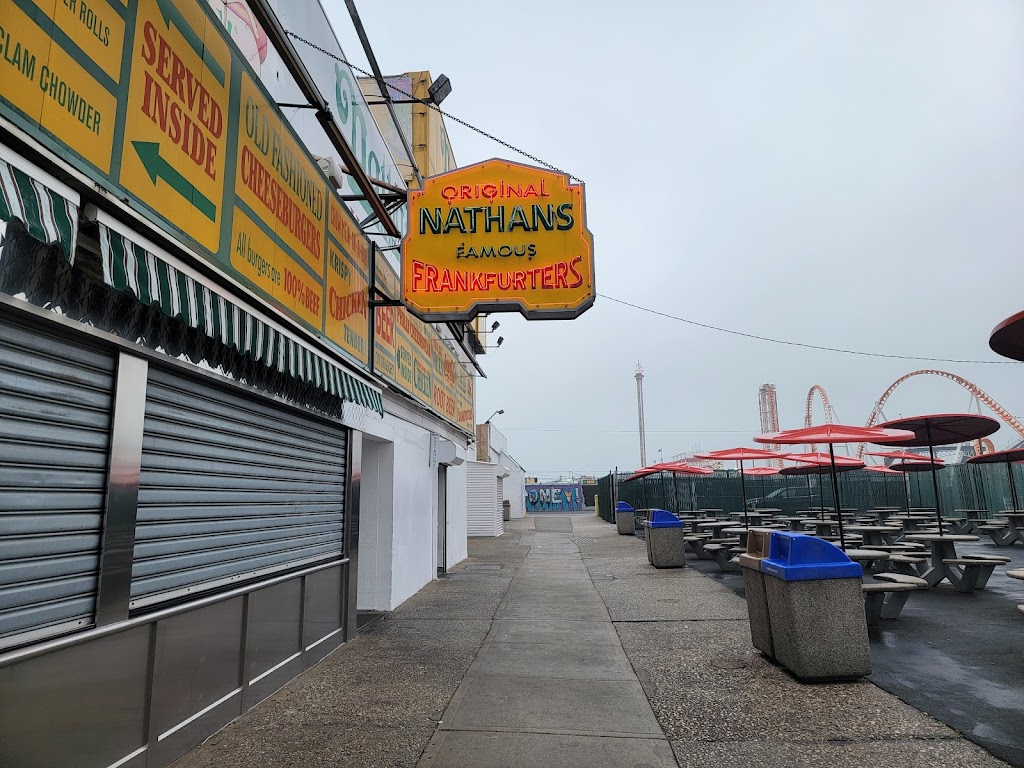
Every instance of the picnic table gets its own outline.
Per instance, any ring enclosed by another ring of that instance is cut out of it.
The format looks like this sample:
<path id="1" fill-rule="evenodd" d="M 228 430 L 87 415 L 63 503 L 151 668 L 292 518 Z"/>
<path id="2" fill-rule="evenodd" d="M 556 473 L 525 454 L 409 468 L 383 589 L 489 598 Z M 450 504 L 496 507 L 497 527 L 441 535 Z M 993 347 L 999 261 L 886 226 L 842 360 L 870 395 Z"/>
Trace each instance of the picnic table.
<path id="1" fill-rule="evenodd" d="M 804 532 L 803 524 L 805 521 L 809 521 L 809 518 L 801 516 L 785 516 L 773 518 L 775 521 L 786 525 L 790 531 L 799 532 Z"/>
<path id="2" fill-rule="evenodd" d="M 978 536 L 963 534 L 913 533 L 904 536 L 907 541 L 927 543 L 930 548 L 930 565 L 919 574 L 932 588 L 947 579 L 958 591 L 969 593 L 984 587 L 998 561 L 980 557 L 964 558 L 958 557 L 955 548 L 956 542 L 971 542 L 980 540 Z"/>
<path id="3" fill-rule="evenodd" d="M 1024 580 L 1024 568 L 1020 568 L 1006 571 L 1006 575 L 1014 579 L 1020 580 Z M 1024 604 L 1018 604 L 1017 607 L 1020 612 L 1024 614 Z"/>
<path id="4" fill-rule="evenodd" d="M 844 550 L 847 557 L 861 565 L 863 570 L 867 570 L 871 567 L 872 563 L 885 561 L 890 557 L 889 553 L 881 550 L 873 550 L 869 548 L 857 548 Z"/>
<path id="5" fill-rule="evenodd" d="M 741 521 L 746 520 L 755 525 L 755 526 L 761 523 L 766 518 L 771 517 L 771 513 L 769 512 L 758 510 L 752 510 L 745 513 L 739 512 L 731 513 L 731 515 L 735 521 Z"/>
<path id="6" fill-rule="evenodd" d="M 905 532 L 910 533 L 920 530 L 921 526 L 929 524 L 933 520 L 933 516 L 911 515 L 898 515 L 890 516 L 886 521 L 895 521 L 901 524 Z"/>
<path id="7" fill-rule="evenodd" d="M 900 535 L 900 530 L 893 526 L 885 525 L 859 525 L 854 525 L 846 526 L 845 530 L 848 531 L 862 534 L 865 547 L 869 549 L 872 545 L 883 546 L 891 544 L 894 537 Z"/>
<path id="8" fill-rule="evenodd" d="M 1024 544 L 1024 511 L 1014 510 L 1003 510 L 998 513 L 1000 518 L 1006 518 L 1007 526 L 997 528 L 999 521 L 988 521 L 988 525 L 976 525 L 975 530 L 986 534 L 999 546 L 1009 546 L 1019 542 Z"/>

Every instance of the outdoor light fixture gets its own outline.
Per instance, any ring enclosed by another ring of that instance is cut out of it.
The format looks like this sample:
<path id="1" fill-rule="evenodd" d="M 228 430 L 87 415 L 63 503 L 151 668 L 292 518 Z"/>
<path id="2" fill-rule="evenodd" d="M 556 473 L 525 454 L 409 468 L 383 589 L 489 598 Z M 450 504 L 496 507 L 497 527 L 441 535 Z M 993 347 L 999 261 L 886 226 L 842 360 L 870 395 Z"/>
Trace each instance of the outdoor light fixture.
<path id="1" fill-rule="evenodd" d="M 492 325 L 490 329 L 491 332 L 495 331 L 500 325 L 500 321 L 495 321 Z"/>
<path id="2" fill-rule="evenodd" d="M 499 336 L 497 340 L 497 342 L 496 347 L 500 347 L 505 339 L 501 336 Z"/>
<path id="3" fill-rule="evenodd" d="M 436 105 L 440 105 L 445 98 L 451 93 L 452 87 L 449 79 L 444 74 L 440 74 L 434 81 L 428 90 L 429 96 L 429 101 Z"/>
<path id="4" fill-rule="evenodd" d="M 504 410 L 502 409 L 498 409 L 500 410 L 497 410 L 493 413 L 488 418 L 485 423 L 490 423 L 491 420 L 494 416 L 504 414 Z"/>

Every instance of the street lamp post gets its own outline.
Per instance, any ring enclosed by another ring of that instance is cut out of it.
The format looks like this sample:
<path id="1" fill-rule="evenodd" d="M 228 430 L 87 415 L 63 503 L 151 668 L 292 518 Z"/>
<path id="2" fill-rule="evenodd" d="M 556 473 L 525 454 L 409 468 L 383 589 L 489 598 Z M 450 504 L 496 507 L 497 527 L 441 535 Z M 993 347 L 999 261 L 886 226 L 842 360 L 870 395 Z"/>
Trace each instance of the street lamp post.
<path id="1" fill-rule="evenodd" d="M 497 410 L 489 416 L 485 423 L 490 423 L 491 419 L 493 419 L 494 416 L 504 414 L 504 410 L 502 409 L 498 409 L 500 410 Z"/>

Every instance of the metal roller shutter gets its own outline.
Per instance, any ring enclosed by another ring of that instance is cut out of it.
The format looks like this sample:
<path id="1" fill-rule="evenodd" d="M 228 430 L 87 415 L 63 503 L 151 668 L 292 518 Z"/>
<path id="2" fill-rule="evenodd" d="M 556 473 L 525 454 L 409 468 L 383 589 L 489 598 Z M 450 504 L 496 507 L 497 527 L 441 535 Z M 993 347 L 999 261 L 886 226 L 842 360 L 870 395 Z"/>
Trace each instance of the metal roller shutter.
<path id="1" fill-rule="evenodd" d="M 148 385 L 130 608 L 139 608 L 267 574 L 341 556 L 346 458 L 346 431 L 272 402 L 151 366 Z"/>
<path id="2" fill-rule="evenodd" d="M 497 535 L 495 528 L 495 513 L 497 506 L 495 465 L 470 461 L 466 462 L 467 492 L 467 535 L 473 537 Z M 500 521 L 500 510 L 497 517 Z"/>
<path id="3" fill-rule="evenodd" d="M 95 607 L 103 510 L 106 488 L 115 361 L 112 355 L 75 345 L 59 338 L 12 324 L 0 323 L 0 648 L 93 624 Z"/>
<path id="4" fill-rule="evenodd" d="M 495 523 L 495 529 L 496 535 L 502 535 L 504 531 L 503 511 L 504 491 L 503 487 L 504 483 L 504 479 L 499 477 L 496 481 L 496 500 Z"/>

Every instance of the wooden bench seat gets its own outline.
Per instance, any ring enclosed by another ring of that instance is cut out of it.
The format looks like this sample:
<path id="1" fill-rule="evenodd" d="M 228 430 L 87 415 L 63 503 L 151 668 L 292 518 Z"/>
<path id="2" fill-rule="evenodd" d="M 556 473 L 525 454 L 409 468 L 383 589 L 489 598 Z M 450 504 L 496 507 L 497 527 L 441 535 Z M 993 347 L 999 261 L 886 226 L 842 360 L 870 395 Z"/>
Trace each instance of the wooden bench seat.
<path id="1" fill-rule="evenodd" d="M 1024 580 L 1024 568 L 1016 568 L 1018 569 L 1007 570 L 1006 575 L 1010 577 L 1015 579 Z"/>

